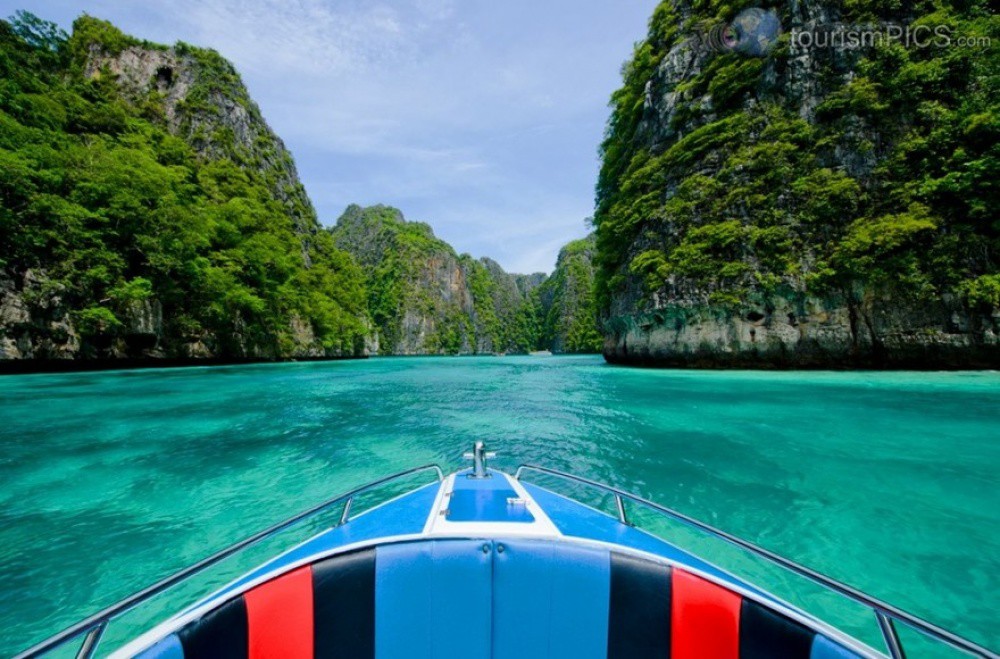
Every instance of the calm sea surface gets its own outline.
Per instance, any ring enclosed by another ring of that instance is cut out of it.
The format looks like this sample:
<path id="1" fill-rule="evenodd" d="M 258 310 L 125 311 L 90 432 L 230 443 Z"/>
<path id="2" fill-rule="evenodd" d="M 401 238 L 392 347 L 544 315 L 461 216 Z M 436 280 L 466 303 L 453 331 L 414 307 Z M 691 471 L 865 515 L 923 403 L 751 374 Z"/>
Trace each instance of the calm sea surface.
<path id="1" fill-rule="evenodd" d="M 503 358 L 385 358 L 362 361 L 1 377 L 0 382 L 0 656 L 7 656 L 182 566 L 324 498 L 394 471 L 430 461 L 454 469 L 473 440 L 483 439 L 502 456 L 493 465 L 511 469 L 523 461 L 538 462 L 622 487 L 736 533 L 1000 650 L 1000 374 L 714 372 L 638 370 L 608 366 L 598 357 L 507 357 Z M 832 600 L 685 529 L 661 526 L 659 531 L 821 613 L 837 607 Z M 863 636 L 861 613 L 837 609 L 834 618 Z M 227 567 L 226 579 L 264 557 L 256 555 Z M 166 598 L 153 617 L 177 603 Z"/>

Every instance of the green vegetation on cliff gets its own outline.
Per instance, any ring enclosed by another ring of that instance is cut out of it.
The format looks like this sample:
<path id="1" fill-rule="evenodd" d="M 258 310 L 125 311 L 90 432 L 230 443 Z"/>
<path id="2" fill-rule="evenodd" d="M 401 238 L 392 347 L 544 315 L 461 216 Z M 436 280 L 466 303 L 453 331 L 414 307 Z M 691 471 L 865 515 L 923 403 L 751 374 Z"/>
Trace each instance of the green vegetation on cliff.
<path id="1" fill-rule="evenodd" d="M 356 354 L 362 350 L 366 328 L 366 302 L 361 271 L 320 227 L 295 177 L 291 159 L 269 131 L 230 65 L 215 53 L 181 44 L 174 49 L 137 42 L 107 23 L 87 16 L 79 17 L 69 38 L 53 25 L 23 13 L 9 22 L 0 21 L 0 274 L 9 292 L 22 295 L 27 311 L 19 327 L 6 327 L 12 338 L 29 331 L 39 342 L 67 343 L 68 337 L 46 337 L 54 331 L 79 332 L 82 342 L 77 356 L 104 356 L 110 349 L 131 354 L 155 348 L 164 356 L 186 356 L 193 345 L 213 356 L 290 356 L 298 354 Z M 178 68 L 161 67 L 140 96 L 123 85 L 125 73 L 111 71 L 116 58 L 132 46 L 159 53 Z M 237 142 L 218 101 L 223 98 L 236 99 L 259 138 L 250 148 Z M 188 90 L 167 119 L 167 95 L 183 73 Z M 161 318 L 163 327 L 142 327 L 144 318 Z"/>
<path id="2" fill-rule="evenodd" d="M 553 276 L 507 274 L 495 261 L 458 254 L 425 224 L 406 221 L 397 209 L 349 206 L 333 230 L 322 230 L 286 149 L 268 127 L 232 65 L 215 52 L 180 43 L 170 48 L 129 37 L 110 24 L 84 15 L 74 23 L 72 36 L 30 14 L 21 13 L 0 27 L 0 359 L 45 359 L 309 357 L 364 354 L 377 338 L 380 354 L 484 354 L 551 349 L 562 352 L 586 352 L 600 349 L 593 293 L 593 239 L 574 242 L 563 250 Z"/>
<path id="3" fill-rule="evenodd" d="M 488 259 L 477 260 L 466 254 L 458 255 L 450 245 L 436 237 L 427 224 L 406 221 L 399 210 L 385 206 L 360 207 L 352 204 L 343 214 L 332 231 L 336 244 L 353 255 L 367 274 L 368 304 L 377 329 L 380 354 L 474 354 L 500 352 L 525 352 L 535 347 L 538 341 L 537 314 L 527 293 L 519 288 L 517 277 L 504 272 L 499 265 Z"/>
<path id="4" fill-rule="evenodd" d="M 594 258 L 595 241 L 592 235 L 584 239 L 573 241 L 562 248 L 553 274 L 540 286 L 539 294 L 544 312 L 542 320 L 541 345 L 556 352 L 583 353 L 601 351 L 603 339 L 598 329 L 594 289 Z"/>
<path id="5" fill-rule="evenodd" d="M 883 298 L 933 300 L 952 297 L 986 313 L 1000 304 L 1000 221 L 1000 19 L 986 1 L 923 0 L 917 3 L 809 2 L 808 12 L 785 4 L 778 11 L 786 30 L 806 13 L 849 23 L 895 21 L 915 27 L 947 26 L 954 39 L 949 45 L 933 40 L 924 48 L 886 40 L 867 50 L 795 49 L 786 31 L 768 58 L 749 58 L 736 53 L 706 53 L 684 43 L 699 27 L 732 20 L 739 10 L 757 3 L 685 2 L 662 2 L 651 19 L 649 34 L 623 69 L 624 86 L 613 95 L 598 186 L 596 218 L 599 304 L 607 315 L 642 310 L 652 299 L 698 298 L 716 306 L 735 308 L 760 301 L 782 289 L 843 298 L 866 314 Z M 977 45 L 958 45 L 957 37 L 978 41 Z"/>

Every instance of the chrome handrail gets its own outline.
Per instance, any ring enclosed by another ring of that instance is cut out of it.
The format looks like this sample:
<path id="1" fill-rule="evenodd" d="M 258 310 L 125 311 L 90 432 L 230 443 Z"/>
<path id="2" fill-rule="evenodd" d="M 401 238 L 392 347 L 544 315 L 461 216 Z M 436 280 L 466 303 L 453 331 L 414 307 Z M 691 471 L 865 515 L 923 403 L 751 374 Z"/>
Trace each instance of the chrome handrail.
<path id="1" fill-rule="evenodd" d="M 248 547 L 280 532 L 339 503 L 344 505 L 338 525 L 344 524 L 348 521 L 354 497 L 363 492 L 410 475 L 430 470 L 436 471 L 438 482 L 444 481 L 444 473 L 437 464 L 428 464 L 396 473 L 365 484 L 317 505 L 283 521 L 273 525 L 203 559 L 104 609 L 16 655 L 13 659 L 27 659 L 41 656 L 84 634 L 76 659 L 90 659 L 112 619 L 132 609 L 143 602 Z"/>
<path id="2" fill-rule="evenodd" d="M 519 482 L 524 471 L 533 471 L 559 477 L 595 488 L 614 495 L 619 522 L 629 525 L 624 504 L 625 500 L 632 501 L 726 541 L 840 594 L 874 611 L 881 632 L 892 659 L 905 659 L 905 653 L 894 623 L 899 622 L 951 647 L 978 657 L 989 659 L 1000 659 L 999 655 L 982 646 L 883 601 L 869 596 L 859 590 L 748 541 L 705 523 L 690 516 L 615 487 L 572 474 L 533 464 L 527 463 L 519 466 L 513 476 Z"/>

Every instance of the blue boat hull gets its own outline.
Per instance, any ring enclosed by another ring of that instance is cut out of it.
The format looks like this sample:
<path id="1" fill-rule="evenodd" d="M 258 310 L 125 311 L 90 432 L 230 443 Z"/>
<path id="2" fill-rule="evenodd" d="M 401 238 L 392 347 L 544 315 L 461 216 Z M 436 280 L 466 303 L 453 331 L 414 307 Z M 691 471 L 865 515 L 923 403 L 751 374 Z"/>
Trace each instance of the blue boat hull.
<path id="1" fill-rule="evenodd" d="M 482 479 L 465 470 L 390 501 L 322 533 L 256 569 L 134 641 L 112 656 L 151 658 L 251 657 L 466 658 L 570 658 L 668 657 L 679 659 L 778 657 L 813 659 L 885 656 L 690 553 L 608 515 L 539 486 L 525 484 L 499 471 L 486 472 Z"/>

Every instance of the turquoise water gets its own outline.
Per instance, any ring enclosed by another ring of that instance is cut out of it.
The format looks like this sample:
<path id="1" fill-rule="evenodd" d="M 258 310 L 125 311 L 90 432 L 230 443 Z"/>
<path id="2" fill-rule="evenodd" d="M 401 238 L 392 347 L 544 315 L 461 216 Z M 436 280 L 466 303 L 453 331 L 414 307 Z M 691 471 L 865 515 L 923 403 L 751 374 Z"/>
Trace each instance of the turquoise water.
<path id="1" fill-rule="evenodd" d="M 707 372 L 638 370 L 606 366 L 599 357 L 407 358 L 342 362 L 2 377 L 0 381 L 0 655 L 7 655 L 221 546 L 353 485 L 426 461 L 454 468 L 473 439 L 485 439 L 507 469 L 527 459 L 621 486 L 735 532 L 998 649 L 1000 646 L 995 597 L 1000 585 L 1000 374 Z M 818 609 L 827 601 L 687 532 L 676 537 L 727 566 L 743 567 L 763 581 L 775 578 L 783 595 Z M 850 627 L 857 617 L 838 612 Z"/>

